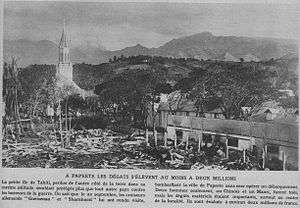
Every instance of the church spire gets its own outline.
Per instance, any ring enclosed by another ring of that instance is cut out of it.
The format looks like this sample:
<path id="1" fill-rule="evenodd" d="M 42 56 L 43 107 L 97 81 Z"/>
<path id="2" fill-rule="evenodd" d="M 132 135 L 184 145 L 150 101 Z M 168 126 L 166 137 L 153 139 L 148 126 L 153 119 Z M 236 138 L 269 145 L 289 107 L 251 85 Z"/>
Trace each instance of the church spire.
<path id="1" fill-rule="evenodd" d="M 70 55 L 69 44 L 67 35 L 66 31 L 65 20 L 63 23 L 63 28 L 60 41 L 59 43 L 58 52 L 58 64 L 57 73 L 64 76 L 66 78 L 70 80 L 72 80 L 73 75 L 73 71 L 72 64 L 70 59 Z"/>
<path id="2" fill-rule="evenodd" d="M 66 34 L 65 23 L 65 18 L 63 21 L 63 27 L 62 34 L 59 45 L 60 48 L 67 47 L 68 47 L 68 39 Z"/>

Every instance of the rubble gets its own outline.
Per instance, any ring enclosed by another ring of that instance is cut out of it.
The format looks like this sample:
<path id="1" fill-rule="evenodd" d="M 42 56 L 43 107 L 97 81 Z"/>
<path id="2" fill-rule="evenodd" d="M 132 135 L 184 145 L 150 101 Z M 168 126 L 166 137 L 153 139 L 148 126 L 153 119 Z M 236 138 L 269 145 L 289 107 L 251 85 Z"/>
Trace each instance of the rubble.
<path id="1" fill-rule="evenodd" d="M 23 167 L 58 168 L 119 169 L 182 169 L 205 170 L 256 170 L 261 168 L 248 151 L 245 159 L 240 151 L 228 158 L 224 157 L 224 151 L 218 146 L 213 146 L 206 148 L 197 153 L 193 148 L 183 149 L 171 147 L 151 147 L 146 145 L 145 137 L 140 135 L 132 134 L 129 136 L 125 134 L 120 134 L 110 130 L 94 129 L 91 130 L 82 130 L 78 131 L 64 132 L 62 136 L 69 138 L 70 144 L 64 147 L 61 142 L 59 132 L 42 132 L 34 138 L 30 137 L 17 142 L 12 139 L 14 137 L 8 137 L 3 140 L 3 159 L 2 163 L 4 167 L 17 168 Z"/>

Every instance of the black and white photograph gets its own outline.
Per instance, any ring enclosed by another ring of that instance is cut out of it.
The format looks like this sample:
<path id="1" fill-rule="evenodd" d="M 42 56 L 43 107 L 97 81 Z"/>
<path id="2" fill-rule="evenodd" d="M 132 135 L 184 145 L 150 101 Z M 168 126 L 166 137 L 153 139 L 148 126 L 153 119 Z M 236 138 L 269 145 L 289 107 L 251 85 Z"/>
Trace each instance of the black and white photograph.
<path id="1" fill-rule="evenodd" d="M 287 4 L 249 4 L 140 2 L 4 1 L 3 29 L 2 132 L 2 168 L 96 169 L 194 170 L 251 171 L 298 171 L 299 146 L 298 127 L 299 122 L 298 93 L 298 52 L 299 24 L 298 19 L 299 7 Z"/>

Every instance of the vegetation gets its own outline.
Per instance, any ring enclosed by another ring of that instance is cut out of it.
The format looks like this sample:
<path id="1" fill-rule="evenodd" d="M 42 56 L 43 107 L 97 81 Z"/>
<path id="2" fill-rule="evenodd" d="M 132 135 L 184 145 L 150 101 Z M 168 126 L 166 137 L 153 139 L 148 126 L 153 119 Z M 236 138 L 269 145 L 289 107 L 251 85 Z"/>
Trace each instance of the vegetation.
<path id="1" fill-rule="evenodd" d="M 163 75 L 158 72 L 154 73 L 150 71 L 136 70 L 128 72 L 120 74 L 109 80 L 101 84 L 96 86 L 95 93 L 98 94 L 102 101 L 103 109 L 105 109 L 106 114 L 111 114 L 108 112 L 113 112 L 112 115 L 114 120 L 116 121 L 120 120 L 126 123 L 133 123 L 137 125 L 142 124 L 142 126 L 146 126 L 147 118 L 149 115 L 149 110 L 154 112 L 154 105 L 159 102 L 159 97 L 160 93 L 167 93 L 171 92 L 171 86 L 165 82 L 166 80 Z"/>
<path id="2" fill-rule="evenodd" d="M 178 83 L 177 88 L 189 93 L 191 99 L 195 101 L 198 115 L 202 115 L 204 112 L 218 108 L 219 108 L 226 119 L 241 119 L 243 115 L 242 107 L 252 107 L 265 101 L 270 100 L 277 99 L 278 95 L 277 91 L 270 81 L 270 78 L 275 76 L 274 73 L 262 68 L 257 64 L 228 63 L 224 62 L 213 65 L 213 68 L 208 68 L 204 69 L 202 68 L 192 71 L 189 77 L 182 80 Z"/>
<path id="3" fill-rule="evenodd" d="M 82 89 L 94 90 L 98 96 L 89 97 L 84 99 L 79 95 L 62 94 L 62 90 L 55 88 L 55 65 L 32 65 L 28 67 L 18 69 L 17 77 L 19 85 L 18 96 L 21 117 L 46 117 L 46 108 L 50 105 L 55 107 L 57 99 L 61 100 L 62 108 L 68 105 L 69 112 L 76 116 L 76 111 L 83 115 L 100 116 L 111 122 L 121 122 L 142 127 L 146 127 L 147 117 L 155 115 L 155 109 L 159 101 L 159 94 L 178 90 L 189 95 L 189 98 L 195 101 L 198 116 L 207 111 L 219 108 L 227 119 L 244 119 L 241 108 L 245 106 L 251 107 L 268 100 L 278 100 L 285 107 L 293 108 L 298 107 L 297 96 L 293 98 L 280 98 L 278 89 L 291 89 L 297 94 L 298 82 L 295 67 L 298 60 L 271 60 L 263 62 L 230 62 L 176 58 L 154 56 L 154 57 L 141 55 L 128 57 L 116 57 L 108 63 L 93 65 L 83 63 L 74 65 L 74 80 Z M 6 77 L 7 73 L 4 77 L 4 88 L 3 92 L 8 99 L 7 94 L 9 87 Z M 7 63 L 4 68 L 8 68 Z"/>

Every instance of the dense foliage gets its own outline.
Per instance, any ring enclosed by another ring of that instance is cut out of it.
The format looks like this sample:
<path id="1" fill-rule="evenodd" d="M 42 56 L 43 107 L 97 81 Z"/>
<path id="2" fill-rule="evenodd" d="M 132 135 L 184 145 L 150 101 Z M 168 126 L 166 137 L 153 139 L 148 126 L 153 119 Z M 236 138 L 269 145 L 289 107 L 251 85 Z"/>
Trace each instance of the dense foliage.
<path id="1" fill-rule="evenodd" d="M 118 121 L 119 119 L 123 122 L 134 122 L 135 125 L 141 124 L 146 125 L 146 121 L 149 113 L 153 108 L 154 104 L 159 102 L 159 97 L 160 93 L 167 93 L 171 92 L 171 86 L 165 82 L 166 80 L 163 75 L 159 72 L 154 73 L 150 71 L 138 70 L 134 70 L 126 72 L 117 75 L 111 79 L 101 84 L 96 86 L 95 93 L 101 97 L 102 103 L 107 114 L 113 111 L 114 120 Z"/>
<path id="2" fill-rule="evenodd" d="M 298 107 L 297 96 L 290 98 L 279 98 L 278 89 L 291 89 L 296 95 L 298 91 L 297 68 L 298 59 L 272 60 L 261 62 L 228 62 L 208 60 L 207 61 L 193 59 L 141 56 L 117 57 L 108 63 L 93 65 L 83 63 L 74 65 L 74 80 L 82 89 L 94 90 L 98 96 L 89 97 L 84 99 L 78 95 L 64 96 L 58 95 L 54 87 L 56 81 L 54 65 L 34 65 L 24 68 L 18 69 L 18 79 L 20 84 L 18 92 L 20 108 L 27 116 L 44 115 L 46 106 L 55 103 L 58 97 L 65 97 L 62 103 L 63 108 L 67 102 L 72 113 L 79 111 L 87 115 L 101 115 L 113 121 L 121 121 L 138 125 L 145 126 L 147 118 L 159 101 L 159 93 L 168 93 L 177 90 L 187 94 L 195 103 L 199 117 L 206 111 L 219 108 L 226 118 L 237 119 L 243 119 L 241 107 L 246 106 L 254 106 L 268 100 L 279 100 L 284 107 Z M 4 84 L 4 93 L 6 87 Z"/>
<path id="3" fill-rule="evenodd" d="M 274 72 L 263 69 L 259 64 L 229 63 L 224 62 L 216 64 L 211 68 L 202 68 L 192 71 L 189 77 L 182 80 L 175 86 L 179 89 L 189 93 L 191 99 L 195 100 L 196 107 L 199 115 L 207 111 L 219 108 L 223 114 L 227 119 L 242 119 L 242 107 L 252 107 L 265 101 L 276 99 L 279 95 L 276 89 L 270 81 L 270 78 L 275 76 Z"/>

